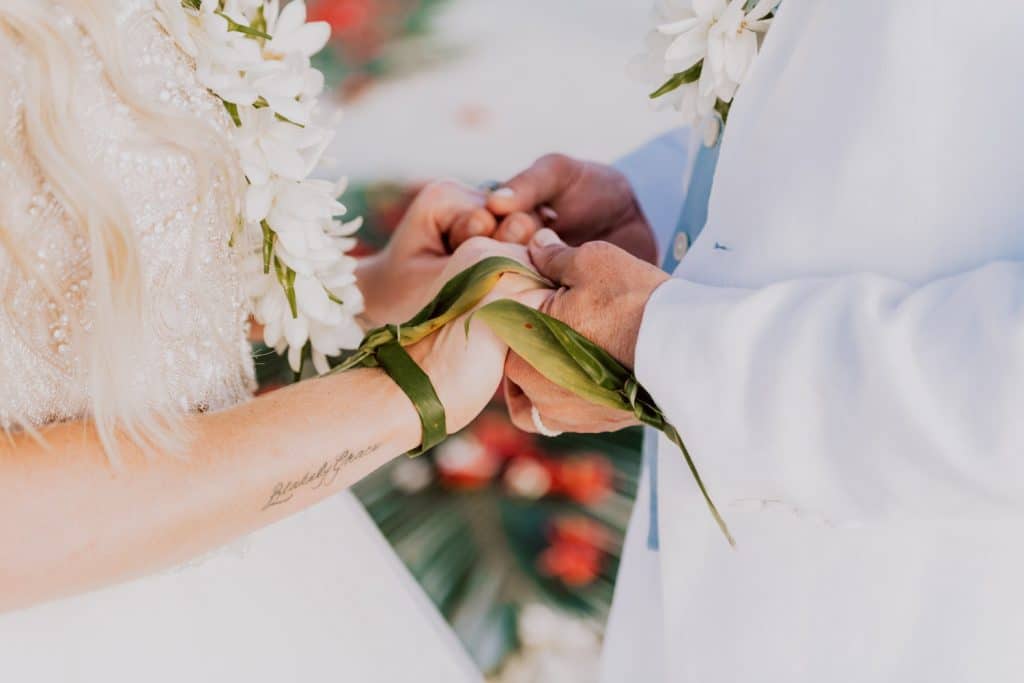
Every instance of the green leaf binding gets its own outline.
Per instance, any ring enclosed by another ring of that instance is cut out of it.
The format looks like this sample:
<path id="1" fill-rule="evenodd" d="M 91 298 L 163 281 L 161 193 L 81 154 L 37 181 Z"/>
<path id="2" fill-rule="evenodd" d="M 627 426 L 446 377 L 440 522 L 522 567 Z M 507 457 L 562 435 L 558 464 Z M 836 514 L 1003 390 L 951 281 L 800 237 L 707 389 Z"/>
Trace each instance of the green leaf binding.
<path id="1" fill-rule="evenodd" d="M 412 402 L 419 416 L 422 427 L 422 441 L 419 447 L 407 454 L 414 457 L 420 455 L 448 438 L 445 410 L 429 378 L 403 347 L 395 341 L 378 348 L 376 356 L 381 368 L 393 379 Z"/>

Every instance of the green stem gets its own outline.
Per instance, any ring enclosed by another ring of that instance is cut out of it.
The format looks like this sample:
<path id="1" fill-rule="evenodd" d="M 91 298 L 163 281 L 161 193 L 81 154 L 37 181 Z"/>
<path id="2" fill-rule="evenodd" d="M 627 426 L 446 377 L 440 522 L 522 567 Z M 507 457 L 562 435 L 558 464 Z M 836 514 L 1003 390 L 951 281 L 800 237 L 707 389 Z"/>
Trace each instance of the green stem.
<path id="1" fill-rule="evenodd" d="M 649 95 L 649 99 L 656 99 L 675 90 L 684 85 L 695 82 L 699 79 L 702 71 L 703 60 L 687 70 L 674 74 L 662 85 L 659 88 Z"/>
<path id="2" fill-rule="evenodd" d="M 685 444 L 676 429 L 662 418 L 660 429 L 670 441 L 678 447 L 682 453 L 689 469 L 715 521 L 731 546 L 735 547 L 736 543 L 728 528 L 726 523 L 713 502 L 698 470 Z"/>

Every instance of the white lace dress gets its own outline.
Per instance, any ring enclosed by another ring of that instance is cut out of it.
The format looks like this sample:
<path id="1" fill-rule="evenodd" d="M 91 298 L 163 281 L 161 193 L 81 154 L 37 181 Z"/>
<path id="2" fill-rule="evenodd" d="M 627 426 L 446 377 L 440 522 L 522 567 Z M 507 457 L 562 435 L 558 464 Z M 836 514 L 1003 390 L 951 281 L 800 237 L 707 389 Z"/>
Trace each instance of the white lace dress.
<path id="1" fill-rule="evenodd" d="M 347 492 L 185 567 L 85 595 L 0 615 L 0 680 L 22 683 L 86 681 L 147 682 L 245 681 L 462 682 L 481 678 L 460 645 L 354 498 Z M 105 81 L 101 64 L 85 39 L 74 99 L 93 162 L 122 196 L 135 222 L 146 287 L 147 356 L 138 364 L 137 382 L 162 387 L 191 410 L 217 410 L 248 399 L 253 388 L 253 370 L 246 340 L 242 292 L 225 225 L 215 203 L 196 204 L 190 161 L 145 138 L 133 117 Z M 89 268 L 85 240 L 27 161 L 23 121 L 24 64 L 7 40 L 16 55 L 0 64 L 0 120 L 13 123 L 0 131 L 0 225 L 20 226 L 17 236 L 44 273 L 63 288 L 70 304 L 56 304 L 42 287 L 20 275 L 0 248 L 0 425 L 20 420 L 39 425 L 82 417 L 88 409 L 88 382 L 74 339 L 89 331 Z M 216 102 L 196 82 L 192 67 L 152 18 L 150 0 L 121 0 L 118 28 L 126 44 L 130 75 L 145 92 L 187 114 L 230 125 Z M 229 351 L 209 342 L 211 328 L 238 339 Z M 0 578 L 4 560 L 18 548 L 0 548 Z M 198 240 L 181 239 L 189 231 L 198 231 Z"/>

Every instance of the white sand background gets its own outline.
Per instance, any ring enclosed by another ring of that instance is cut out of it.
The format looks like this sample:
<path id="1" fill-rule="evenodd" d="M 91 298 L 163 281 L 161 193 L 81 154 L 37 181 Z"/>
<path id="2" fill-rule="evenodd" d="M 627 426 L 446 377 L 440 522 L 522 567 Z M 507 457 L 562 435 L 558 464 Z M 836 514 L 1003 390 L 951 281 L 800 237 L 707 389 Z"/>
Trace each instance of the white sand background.
<path id="1" fill-rule="evenodd" d="M 430 44 L 456 52 L 450 59 L 399 78 L 383 81 L 349 104 L 330 155 L 338 164 L 338 170 L 356 180 L 419 180 L 446 176 L 473 182 L 508 177 L 544 153 L 557 151 L 608 163 L 660 132 L 679 125 L 673 112 L 653 113 L 648 104 L 645 87 L 628 79 L 625 66 L 640 50 L 649 25 L 649 0 L 454 0 L 435 17 Z"/>

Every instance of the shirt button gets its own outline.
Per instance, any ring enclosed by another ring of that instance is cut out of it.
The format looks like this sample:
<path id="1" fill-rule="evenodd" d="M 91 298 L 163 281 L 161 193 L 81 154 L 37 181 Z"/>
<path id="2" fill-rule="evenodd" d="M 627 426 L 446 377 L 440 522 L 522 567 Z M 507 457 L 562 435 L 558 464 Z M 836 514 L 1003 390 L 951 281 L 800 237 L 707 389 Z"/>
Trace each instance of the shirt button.
<path id="1" fill-rule="evenodd" d="M 688 250 L 689 243 L 688 234 L 681 232 L 676 235 L 673 245 L 673 256 L 676 261 L 682 261 Z"/>

